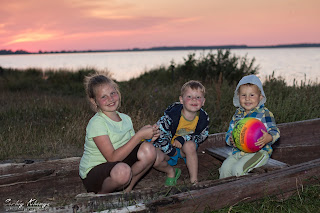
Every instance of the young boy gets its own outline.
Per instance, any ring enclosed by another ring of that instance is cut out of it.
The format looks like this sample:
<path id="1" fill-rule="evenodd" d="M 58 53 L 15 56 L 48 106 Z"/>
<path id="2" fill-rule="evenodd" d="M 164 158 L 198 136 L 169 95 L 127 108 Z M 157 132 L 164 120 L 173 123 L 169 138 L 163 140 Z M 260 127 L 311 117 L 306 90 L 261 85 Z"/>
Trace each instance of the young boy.
<path id="1" fill-rule="evenodd" d="M 280 138 L 280 132 L 276 125 L 276 123 L 273 114 L 264 105 L 266 98 L 260 79 L 254 75 L 250 75 L 242 78 L 238 84 L 234 93 L 233 104 L 237 109 L 231 120 L 226 136 L 226 142 L 229 146 L 233 146 L 233 152 L 223 163 L 219 170 L 220 174 L 220 178 L 223 178 L 231 176 L 238 176 L 245 175 L 253 169 L 265 165 L 273 152 L 271 145 Z M 235 125 L 238 121 L 247 117 L 253 117 L 263 122 L 268 132 L 262 130 L 263 136 L 256 141 L 255 145 L 263 149 L 255 153 L 246 153 L 238 149 L 235 145 L 232 138 L 232 132 Z"/>
<path id="2" fill-rule="evenodd" d="M 183 85 L 181 89 L 181 95 L 179 98 L 180 102 L 175 103 L 168 107 L 157 123 L 160 130 L 160 137 L 154 142 L 154 146 L 159 148 L 167 155 L 166 158 L 171 166 L 173 166 L 177 164 L 179 158 L 184 159 L 188 169 L 191 183 L 198 183 L 198 159 L 197 152 L 198 145 L 204 141 L 208 136 L 209 115 L 201 108 L 205 102 L 205 87 L 198 81 L 191 80 Z"/>

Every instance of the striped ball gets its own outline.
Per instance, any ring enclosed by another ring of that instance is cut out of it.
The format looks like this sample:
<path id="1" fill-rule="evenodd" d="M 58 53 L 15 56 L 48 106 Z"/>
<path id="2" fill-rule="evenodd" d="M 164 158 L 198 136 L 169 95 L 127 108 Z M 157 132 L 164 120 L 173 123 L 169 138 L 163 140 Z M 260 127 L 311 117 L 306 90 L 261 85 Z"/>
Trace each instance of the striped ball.
<path id="1" fill-rule="evenodd" d="M 236 147 L 245 152 L 250 153 L 256 152 L 260 150 L 259 146 L 255 146 L 255 144 L 259 138 L 263 136 L 263 134 L 261 130 L 267 131 L 266 128 L 263 123 L 259 120 L 255 118 L 248 117 L 243 119 L 236 123 L 232 133 L 233 140 L 236 146 Z"/>

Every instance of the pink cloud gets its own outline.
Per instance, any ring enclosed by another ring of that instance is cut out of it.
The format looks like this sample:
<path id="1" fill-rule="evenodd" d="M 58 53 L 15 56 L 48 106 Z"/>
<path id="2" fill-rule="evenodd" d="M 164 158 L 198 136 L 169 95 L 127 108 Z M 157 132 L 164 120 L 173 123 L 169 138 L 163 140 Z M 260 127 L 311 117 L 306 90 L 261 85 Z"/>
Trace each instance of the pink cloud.
<path id="1" fill-rule="evenodd" d="M 154 46 L 203 45 L 243 44 L 255 45 L 303 42 L 320 42 L 319 12 L 320 2 L 316 0 L 307 0 L 303 2 L 289 0 L 277 1 L 273 0 L 263 1 L 246 0 L 240 2 L 228 1 L 201 0 L 194 2 L 189 2 L 183 5 L 179 2 L 165 0 L 156 2 L 143 0 L 139 1 L 93 0 L 89 1 L 85 0 L 70 1 L 60 0 L 51 1 L 35 0 L 22 1 L 18 0 L 2 0 L 0 11 L 0 49 L 25 49 L 30 51 L 49 50 L 122 49 L 137 47 L 145 48 Z"/>

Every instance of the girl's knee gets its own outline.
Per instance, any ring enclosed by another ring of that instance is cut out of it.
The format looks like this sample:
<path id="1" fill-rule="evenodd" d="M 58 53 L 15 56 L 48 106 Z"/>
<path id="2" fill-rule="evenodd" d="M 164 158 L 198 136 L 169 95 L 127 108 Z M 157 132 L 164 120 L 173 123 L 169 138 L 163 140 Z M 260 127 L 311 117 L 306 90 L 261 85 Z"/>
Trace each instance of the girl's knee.
<path id="1" fill-rule="evenodd" d="M 153 145 L 152 143 L 146 142 L 145 141 L 140 147 L 137 154 L 139 160 L 145 160 L 152 161 L 154 162 L 157 156 L 156 149 Z"/>
<path id="2" fill-rule="evenodd" d="M 110 177 L 115 181 L 119 183 L 119 185 L 123 185 L 129 182 L 131 179 L 132 174 L 130 166 L 124 163 L 117 163 L 113 168 L 110 173 Z"/>

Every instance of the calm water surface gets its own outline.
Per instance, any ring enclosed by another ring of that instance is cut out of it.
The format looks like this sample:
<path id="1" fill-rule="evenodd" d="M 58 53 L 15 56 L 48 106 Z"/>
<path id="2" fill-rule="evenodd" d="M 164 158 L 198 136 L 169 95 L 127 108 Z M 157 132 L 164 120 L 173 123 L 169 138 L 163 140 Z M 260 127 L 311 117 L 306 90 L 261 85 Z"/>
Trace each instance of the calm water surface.
<path id="1" fill-rule="evenodd" d="M 101 70 L 109 70 L 115 79 L 121 81 L 136 77 L 142 73 L 161 66 L 169 66 L 172 60 L 177 64 L 183 63 L 188 54 L 195 53 L 197 58 L 202 54 L 207 54 L 210 50 L 202 51 L 204 50 L 190 51 L 182 50 L 184 51 L 152 51 L 130 52 L 85 53 L 53 54 L 12 55 L 6 55 L 0 56 L 0 66 L 6 68 L 41 68 L 45 70 L 49 69 L 53 69 L 57 70 L 63 68 L 74 70 L 81 68 L 92 67 Z M 294 78 L 298 81 L 310 80 L 316 82 L 320 82 L 320 48 L 265 48 L 261 49 L 234 49 L 230 51 L 237 56 L 245 56 L 249 59 L 256 58 L 255 65 L 260 65 L 259 77 L 263 80 L 274 71 L 275 75 L 284 77 L 288 84 L 292 84 Z M 212 53 L 216 53 L 216 50 L 212 50 Z"/>

